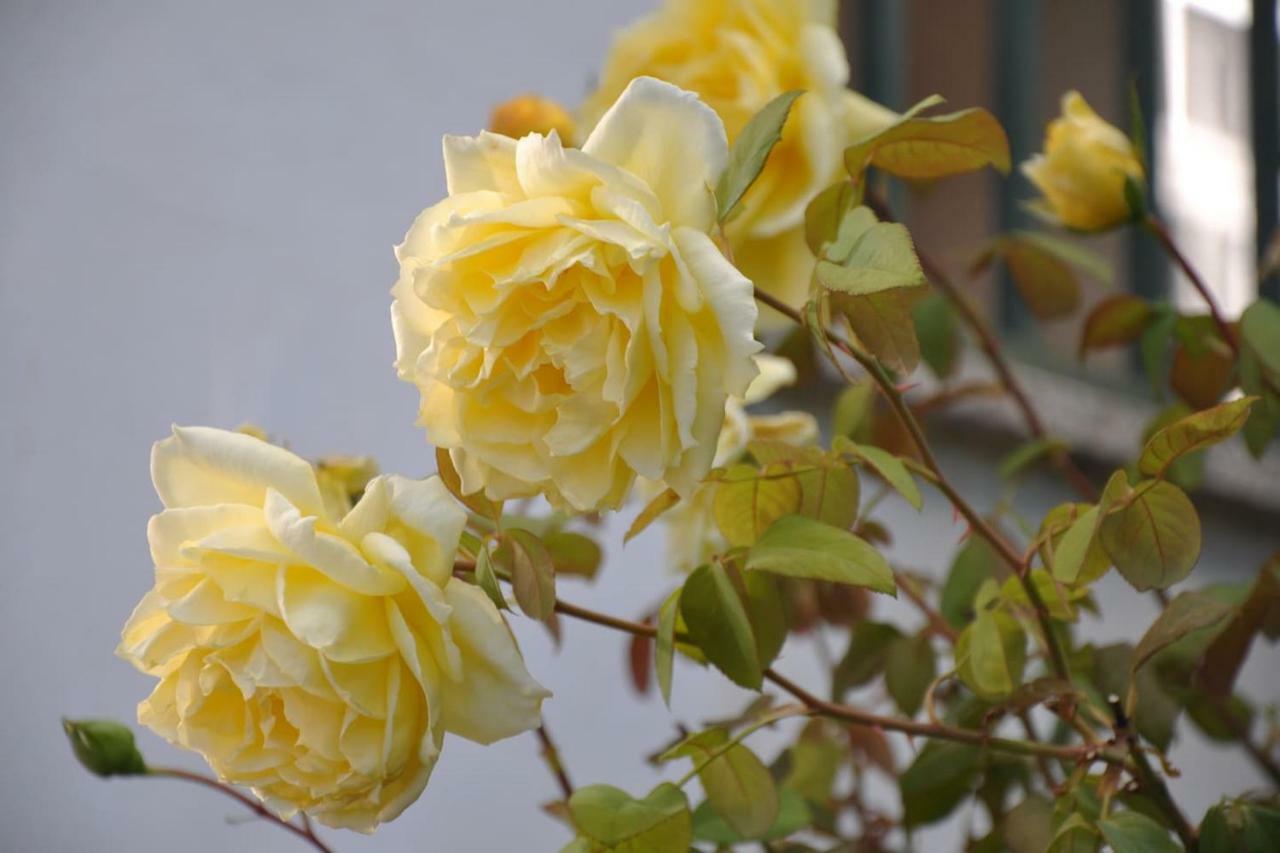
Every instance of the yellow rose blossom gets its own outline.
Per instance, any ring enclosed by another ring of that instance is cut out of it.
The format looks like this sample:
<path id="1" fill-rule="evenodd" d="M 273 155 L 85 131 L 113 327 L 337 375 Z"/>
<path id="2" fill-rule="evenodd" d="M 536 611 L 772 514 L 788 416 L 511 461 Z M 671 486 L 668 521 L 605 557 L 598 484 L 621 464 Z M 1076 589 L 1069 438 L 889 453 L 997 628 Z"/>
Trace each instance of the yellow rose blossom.
<path id="1" fill-rule="evenodd" d="M 1039 189 L 1051 211 L 1063 225 L 1080 230 L 1095 231 L 1111 228 L 1127 221 L 1131 214 L 1125 195 L 1126 178 L 1143 181 L 1144 170 L 1127 136 L 1117 128 L 1100 118 L 1078 91 L 1065 93 L 1062 102 L 1062 116 L 1049 123 L 1043 153 L 1034 156 L 1022 166 L 1023 172 Z"/>
<path id="2" fill-rule="evenodd" d="M 480 590 L 452 576 L 455 551 L 466 517 L 439 480 L 381 476 L 369 482 L 358 504 L 342 518 L 329 514 L 312 466 L 288 451 L 243 434 L 205 428 L 175 428 L 173 436 L 154 445 L 152 476 L 164 508 L 147 527 L 156 580 L 124 628 L 118 654 L 160 682 L 138 709 L 139 720 L 176 745 L 198 751 L 225 782 L 247 786 L 283 818 L 301 810 L 328 825 L 368 831 L 398 815 L 424 789 L 447 731 L 485 744 L 537 726 L 546 690 L 533 681 L 499 612 Z"/>
<path id="3" fill-rule="evenodd" d="M 576 137 L 576 125 L 568 111 L 559 103 L 535 94 L 524 94 L 498 105 L 492 111 L 488 128 L 492 132 L 518 139 L 530 133 L 548 135 L 554 130 L 565 144 L 572 144 Z"/>
<path id="4" fill-rule="evenodd" d="M 760 347 L 753 337 L 756 310 L 750 283 L 724 258 L 710 237 L 716 215 L 713 187 L 728 157 L 723 124 L 695 95 L 646 77 L 631 84 L 579 150 L 564 147 L 555 133 L 513 139 L 488 133 L 444 139 L 449 197 L 421 214 L 396 252 L 401 266 L 392 309 L 399 375 L 421 391 L 420 422 L 432 443 L 448 450 L 467 494 L 482 489 L 492 500 L 545 494 L 553 503 L 582 511 L 618 506 L 638 473 L 689 495 L 710 467 L 728 396 L 743 393 L 757 372 L 751 357 Z"/>
<path id="5" fill-rule="evenodd" d="M 796 306 L 805 302 L 815 261 L 803 238 L 803 214 L 811 199 L 843 176 L 843 151 L 849 144 L 894 122 L 894 113 L 847 89 L 849 65 L 835 26 L 837 5 L 831 0 L 668 0 L 658 11 L 623 30 L 613 43 L 598 87 L 583 107 L 584 123 L 589 126 L 633 78 L 647 74 L 697 93 L 722 117 L 731 143 L 749 120 L 772 99 L 789 90 L 803 91 L 760 177 L 745 197 L 741 213 L 727 227 L 736 263 L 746 276 L 767 291 Z M 772 311 L 761 316 L 778 318 Z"/>
<path id="6" fill-rule="evenodd" d="M 731 464 L 740 458 L 751 442 L 759 440 L 779 441 L 797 446 L 811 443 L 817 439 L 819 431 L 816 419 L 808 412 L 790 411 L 767 415 L 749 413 L 746 407 L 763 401 L 782 388 L 796 382 L 795 366 L 787 359 L 770 355 L 758 355 L 756 359 L 761 373 L 741 398 L 733 398 L 727 403 L 725 423 L 719 438 L 714 464 L 719 467 Z M 663 516 L 666 525 L 668 563 L 684 573 L 690 571 L 725 549 L 726 545 L 716 527 L 713 512 L 715 488 L 710 485 L 701 488 Z"/>

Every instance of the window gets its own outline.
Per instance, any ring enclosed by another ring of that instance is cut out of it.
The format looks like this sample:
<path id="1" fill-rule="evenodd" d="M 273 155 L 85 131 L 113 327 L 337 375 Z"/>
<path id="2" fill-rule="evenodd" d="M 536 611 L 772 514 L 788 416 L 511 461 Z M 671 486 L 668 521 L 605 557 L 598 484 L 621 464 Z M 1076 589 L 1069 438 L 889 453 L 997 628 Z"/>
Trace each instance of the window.
<path id="1" fill-rule="evenodd" d="M 1162 0 L 1163 53 L 1166 58 L 1162 107 L 1157 123 L 1156 141 L 1160 163 L 1158 195 L 1181 245 L 1217 294 L 1227 315 L 1239 314 L 1256 296 L 1255 229 L 1254 165 L 1249 114 L 1250 104 L 1249 32 L 1251 21 L 1249 0 Z M 1184 281 L 1173 291 L 1176 302 L 1189 311 L 1200 310 L 1202 304 Z"/>

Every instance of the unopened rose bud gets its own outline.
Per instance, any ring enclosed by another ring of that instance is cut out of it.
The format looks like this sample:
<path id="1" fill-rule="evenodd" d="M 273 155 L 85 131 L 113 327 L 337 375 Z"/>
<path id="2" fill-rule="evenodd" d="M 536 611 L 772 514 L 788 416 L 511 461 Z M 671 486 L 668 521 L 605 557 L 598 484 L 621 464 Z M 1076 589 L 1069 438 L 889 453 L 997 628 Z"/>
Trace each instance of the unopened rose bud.
<path id="1" fill-rule="evenodd" d="M 553 130 L 557 132 L 562 142 L 567 145 L 573 145 L 576 129 L 575 122 L 566 109 L 556 102 L 534 94 L 526 94 L 507 101 L 495 107 L 491 114 L 489 129 L 496 133 L 515 138 L 520 138 L 531 133 L 546 135 Z"/>
<path id="2" fill-rule="evenodd" d="M 334 456 L 320 457 L 315 463 L 317 482 L 325 499 L 327 504 L 345 513 L 363 493 L 370 480 L 377 476 L 379 472 L 377 464 L 371 456 Z"/>
<path id="3" fill-rule="evenodd" d="M 1051 211 L 1064 226 L 1087 231 L 1101 231 L 1120 225 L 1131 218 L 1132 214 L 1126 195 L 1126 181 L 1131 179 L 1141 183 L 1144 179 L 1144 169 L 1128 137 L 1121 131 L 1098 116 L 1078 92 L 1070 91 L 1063 97 L 1062 116 L 1049 123 L 1044 151 L 1023 164 L 1022 170 L 1041 192 Z"/>
<path id="4" fill-rule="evenodd" d="M 81 764 L 96 775 L 104 777 L 116 775 L 140 775 L 148 772 L 145 762 L 136 747 L 133 733 L 129 728 L 117 722 L 109 720 L 84 720 L 76 721 L 63 719 L 63 727 L 71 743 L 74 754 Z"/>

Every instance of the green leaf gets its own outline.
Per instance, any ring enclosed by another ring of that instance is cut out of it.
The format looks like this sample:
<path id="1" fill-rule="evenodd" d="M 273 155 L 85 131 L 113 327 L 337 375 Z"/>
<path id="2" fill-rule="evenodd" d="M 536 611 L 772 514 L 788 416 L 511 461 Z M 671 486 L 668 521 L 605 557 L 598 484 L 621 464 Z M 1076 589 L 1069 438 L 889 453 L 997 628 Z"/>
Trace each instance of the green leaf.
<path id="1" fill-rule="evenodd" d="M 713 511 L 718 527 L 728 543 L 735 547 L 750 547 L 778 519 L 799 509 L 803 498 L 801 486 L 785 465 L 768 465 L 762 471 L 748 465 L 735 465 L 726 472 L 723 480 L 716 488 L 713 504 Z"/>
<path id="2" fill-rule="evenodd" d="M 530 531 L 519 528 L 510 528 L 500 533 L 498 549 L 492 555 L 496 566 L 510 578 L 517 602 L 524 613 L 532 618 L 545 621 L 551 618 L 555 607 L 555 574 L 550 555 L 542 541 Z"/>
<path id="3" fill-rule="evenodd" d="M 973 604 L 976 593 L 987 579 L 994 577 L 994 568 L 998 562 L 998 558 L 990 544 L 980 537 L 969 537 L 955 557 L 940 595 L 940 613 L 951 626 L 960 629 L 970 622 L 974 614 Z"/>
<path id="4" fill-rule="evenodd" d="M 1218 623 L 1232 613 L 1235 608 L 1209 591 L 1182 592 L 1175 597 L 1142 637 L 1135 651 L 1131 665 L 1131 671 L 1136 671 L 1143 666 L 1156 654 L 1191 633 Z"/>
<path id="5" fill-rule="evenodd" d="M 1052 568 L 1061 561 L 1057 553 L 1066 534 L 1081 516 L 1088 512 L 1095 505 L 1082 503 L 1066 503 L 1053 508 L 1043 519 L 1039 533 L 1042 541 L 1039 551 L 1044 564 Z M 1111 567 L 1111 561 L 1098 540 L 1095 525 L 1094 533 L 1072 583 L 1077 587 L 1084 587 L 1101 577 Z M 1076 558 L 1069 554 L 1065 563 L 1055 571 L 1055 577 L 1059 573 L 1069 576 Z M 1076 535 L 1083 537 L 1088 529 L 1086 524 Z"/>
<path id="6" fill-rule="evenodd" d="M 794 465 L 799 471 L 795 476 L 801 492 L 801 501 L 797 511 L 806 517 L 843 529 L 851 527 L 857 517 L 860 491 L 857 473 L 839 459 L 833 459 L 814 447 L 793 448 L 798 452 Z"/>
<path id="7" fill-rule="evenodd" d="M 788 515 L 774 522 L 749 552 L 746 565 L 747 570 L 765 571 L 788 577 L 830 581 L 864 587 L 890 595 L 896 595 L 896 587 L 892 570 L 885 559 L 868 543 L 851 533 L 802 516 Z"/>
<path id="8" fill-rule="evenodd" d="M 112 720 L 71 720 L 63 718 L 62 725 L 76 758 L 87 769 L 99 777 L 143 775 L 149 770 L 136 746 L 133 732 L 124 725 Z"/>
<path id="9" fill-rule="evenodd" d="M 1214 445 L 1231 437 L 1242 428 L 1257 397 L 1245 397 L 1190 415 L 1160 430 L 1147 441 L 1138 464 L 1142 473 L 1154 477 L 1162 477 L 1171 464 L 1184 455 Z"/>
<path id="10" fill-rule="evenodd" d="M 1085 565 L 1092 546 L 1098 526 L 1099 508 L 1095 505 L 1079 515 L 1059 541 L 1053 553 L 1052 572 L 1054 578 L 1066 584 L 1076 584 L 1082 569 Z"/>
<path id="11" fill-rule="evenodd" d="M 715 189 L 720 222 L 727 221 L 734 212 L 744 195 L 759 176 L 774 146 L 780 141 L 783 129 L 793 105 L 803 92 L 796 89 L 777 96 L 752 117 L 738 135 L 731 150 L 728 164 Z"/>
<path id="12" fill-rule="evenodd" d="M 746 595 L 745 604 L 756 642 L 757 659 L 762 670 L 768 668 L 779 654 L 785 642 L 788 628 L 784 600 L 773 577 L 764 573 L 748 572 L 742 577 Z"/>
<path id="13" fill-rule="evenodd" d="M 962 631 L 956 643 L 955 656 L 958 677 L 979 697 L 989 701 L 998 701 L 1008 696 L 1021 684 L 1026 658 L 1026 637 L 1016 619 L 1006 613 L 984 609 L 979 611 L 973 622 Z"/>
<path id="14" fill-rule="evenodd" d="M 961 339 L 955 312 L 946 297 L 935 292 L 918 303 L 913 313 L 916 327 L 917 338 L 920 344 L 922 358 L 938 379 L 946 379 L 955 371 L 962 350 Z"/>
<path id="15" fill-rule="evenodd" d="M 687 850 L 693 841 L 692 818 L 684 792 L 673 784 L 663 782 L 642 800 L 634 799 L 624 791 L 608 785 L 592 785 L 576 789 L 569 800 L 570 815 L 581 836 L 593 843 L 590 851 L 615 851 L 619 853 L 664 853 Z"/>
<path id="16" fill-rule="evenodd" d="M 625 544 L 642 532 L 660 516 L 680 502 L 681 498 L 674 490 L 668 488 L 648 503 L 632 523 L 626 533 L 623 540 Z"/>
<path id="17" fill-rule="evenodd" d="M 1179 488 L 1165 481 L 1144 481 L 1126 495 L 1124 507 L 1116 511 L 1108 510 L 1100 522 L 1098 533 L 1100 543 L 1119 572 L 1139 591 L 1167 587 L 1185 578 L 1197 562 L 1201 546 L 1200 522 L 1192 503 Z"/>
<path id="18" fill-rule="evenodd" d="M 1008 173 L 1011 163 L 1008 140 L 999 122 L 986 110 L 973 108 L 945 115 L 922 117 L 908 113 L 897 123 L 860 141 L 845 151 L 846 169 L 857 181 L 869 164 L 899 177 L 917 180 L 935 179 L 976 171 L 989 165 L 1004 174 Z"/>
<path id="19" fill-rule="evenodd" d="M 1060 439 L 1047 436 L 1025 442 L 1001 460 L 998 467 L 998 473 L 1001 478 L 1007 480 L 1012 479 L 1033 464 L 1043 458 L 1050 457 L 1067 449 L 1067 444 Z"/>
<path id="20" fill-rule="evenodd" d="M 1052 806 L 1049 801 L 1038 795 L 1031 794 L 1005 815 L 1002 828 L 1003 839 L 1010 853 L 1043 853 L 1050 845 L 1053 835 L 1051 824 Z"/>
<path id="21" fill-rule="evenodd" d="M 1167 829 L 1142 813 L 1134 811 L 1117 812 L 1097 823 L 1099 829 L 1114 853 L 1180 853 L 1182 848 L 1171 839 Z"/>
<path id="22" fill-rule="evenodd" d="M 873 384 L 868 380 L 847 386 L 838 395 L 832 411 L 832 430 L 834 436 L 842 436 L 852 439 L 862 432 L 864 426 L 868 424 L 873 408 L 875 389 Z"/>
<path id="23" fill-rule="evenodd" d="M 847 257 L 836 263 L 829 260 L 819 260 L 816 271 L 818 282 L 829 290 L 856 296 L 863 296 L 896 288 L 915 287 L 926 282 L 908 230 L 899 223 L 877 223 L 864 230 L 853 244 Z"/>
<path id="24" fill-rule="evenodd" d="M 914 371 L 920 361 L 920 350 L 913 318 L 914 306 L 929 293 L 926 287 L 904 287 L 861 296 L 832 293 L 832 307 L 845 317 L 856 336 L 873 355 L 893 371 L 905 375 Z"/>
<path id="25" fill-rule="evenodd" d="M 785 838 L 813 824 L 813 817 L 803 797 L 783 786 L 779 791 L 779 812 L 773 824 L 759 839 L 763 841 L 771 841 Z M 694 811 L 693 820 L 694 836 L 696 840 L 719 845 L 731 845 L 750 840 L 735 832 L 716 812 L 709 801 L 703 803 Z"/>
<path id="26" fill-rule="evenodd" d="M 1034 231 L 1020 230 L 1012 233 L 1016 238 L 1023 242 L 1032 244 L 1099 282 L 1108 285 L 1112 284 L 1113 274 L 1109 262 L 1100 254 L 1088 248 L 1080 242 L 1043 231 Z"/>
<path id="27" fill-rule="evenodd" d="M 1010 235 L 998 241 L 996 249 L 1006 266 L 1014 283 L 1028 308 L 1040 320 L 1051 320 L 1071 314 L 1078 308 L 1080 300 L 1080 286 L 1073 269 L 1056 255 L 1037 243 Z"/>
<path id="28" fill-rule="evenodd" d="M 1121 294 L 1106 298 L 1097 304 L 1087 317 L 1082 328 L 1079 355 L 1081 359 L 1090 351 L 1127 344 L 1139 340 L 1154 312 L 1150 303 L 1140 297 L 1127 294 Z"/>
<path id="29" fill-rule="evenodd" d="M 657 682 L 665 704 L 669 707 L 672 687 L 673 669 L 675 644 L 674 639 L 677 619 L 679 614 L 680 589 L 669 594 L 659 609 L 655 645 L 655 670 Z"/>
<path id="30" fill-rule="evenodd" d="M 920 711 L 927 690 L 937 674 L 935 655 L 928 636 L 923 633 L 914 637 L 899 637 L 890 643 L 886 651 L 885 674 L 886 688 L 900 710 L 910 718 Z"/>
<path id="31" fill-rule="evenodd" d="M 1049 845 L 1046 849 L 1046 853 L 1096 853 L 1099 847 L 1100 838 L 1098 832 L 1081 813 L 1072 813 L 1057 829 Z"/>
<path id="32" fill-rule="evenodd" d="M 715 667 L 740 686 L 758 690 L 762 683 L 762 668 L 758 656 L 756 641 L 746 609 L 724 567 L 718 563 L 698 567 L 685 582 L 680 598 L 680 609 L 690 639 Z"/>
<path id="33" fill-rule="evenodd" d="M 980 751 L 971 745 L 942 741 L 930 741 L 923 747 L 910 766 L 899 776 L 899 781 L 903 810 L 903 825 L 908 828 L 935 822 L 949 815 L 958 805 L 969 797 L 978 775 Z"/>
<path id="34" fill-rule="evenodd" d="M 1269 384 L 1280 380 L 1269 380 L 1263 373 L 1263 368 L 1257 357 L 1250 348 L 1244 347 L 1239 360 L 1239 381 L 1241 389 L 1247 394 L 1260 396 L 1261 400 L 1254 408 L 1243 430 L 1244 439 L 1251 454 L 1256 458 L 1260 458 L 1267 446 L 1280 431 L 1280 391 L 1276 390 L 1280 385 Z"/>
<path id="35" fill-rule="evenodd" d="M 569 531 L 552 531 L 544 535 L 542 540 L 550 556 L 557 575 L 571 575 L 589 579 L 593 579 L 600 569 L 602 558 L 601 548 L 594 540 L 582 534 Z"/>
<path id="36" fill-rule="evenodd" d="M 850 690 L 865 684 L 884 671 L 890 646 L 902 636 L 895 626 L 863 620 L 855 624 L 851 633 L 848 649 L 833 673 L 833 696 L 838 701 Z"/>
<path id="37" fill-rule="evenodd" d="M 1280 848 L 1280 809 L 1273 803 L 1256 802 L 1245 799 L 1225 801 L 1209 809 L 1200 826 L 1199 853 L 1271 853 Z"/>
<path id="38" fill-rule="evenodd" d="M 914 479 L 900 458 L 880 448 L 870 445 L 851 443 L 842 447 L 870 466 L 914 508 L 918 511 L 922 509 L 923 501 L 920 491 Z"/>
<path id="39" fill-rule="evenodd" d="M 800 736 L 787 752 L 789 768 L 783 782 L 784 790 L 790 789 L 821 808 L 829 807 L 837 774 L 847 754 L 847 750 L 828 735 L 829 728 L 823 720 L 811 720 L 802 731 Z"/>
<path id="40" fill-rule="evenodd" d="M 1280 554 L 1276 554 L 1263 568 L 1251 588 L 1247 598 L 1233 614 L 1230 621 L 1208 644 L 1197 667 L 1196 682 L 1212 696 L 1225 700 L 1231 695 L 1234 684 L 1255 635 L 1264 628 L 1269 617 L 1280 612 Z"/>
<path id="41" fill-rule="evenodd" d="M 698 776 L 711 806 L 734 832 L 743 838 L 760 838 L 771 828 L 779 812 L 779 796 L 774 781 L 767 768 L 752 751 L 740 743 L 729 746 L 730 736 L 724 728 L 716 727 L 691 736 L 663 754 L 659 759 L 665 761 L 680 757 L 690 758 L 698 771 Z"/>
<path id="42" fill-rule="evenodd" d="M 493 565 L 492 558 L 487 542 L 482 542 L 476 556 L 475 578 L 479 587 L 500 610 L 509 610 L 509 606 L 499 584 Z"/>
<path id="43" fill-rule="evenodd" d="M 1203 483 L 1206 473 L 1206 451 L 1191 452 L 1171 461 L 1161 478 L 1169 481 L 1188 492 L 1195 490 Z M 1143 427 L 1142 442 L 1144 446 L 1160 430 L 1192 414 L 1193 410 L 1184 403 L 1176 402 L 1163 408 Z"/>
<path id="44" fill-rule="evenodd" d="M 1280 305 L 1261 297 L 1242 314 L 1240 321 L 1240 330 L 1243 343 L 1255 355 L 1265 372 L 1275 381 L 1280 381 Z"/>
<path id="45" fill-rule="evenodd" d="M 845 180 L 827 188 L 812 200 L 806 208 L 805 217 L 805 231 L 806 241 L 812 253 L 816 256 L 821 256 L 827 244 L 835 240 L 841 223 L 849 212 L 860 205 L 862 200 L 861 187 L 855 187 L 850 181 Z"/>
<path id="46" fill-rule="evenodd" d="M 1034 568 L 1030 571 L 1029 578 L 1052 619 L 1064 622 L 1072 622 L 1076 620 L 1075 602 L 1088 595 L 1088 590 L 1080 588 L 1073 590 L 1057 581 L 1048 571 L 1040 568 Z M 1035 609 L 1030 600 L 1023 584 L 1017 577 L 1010 576 L 1004 583 L 1000 591 L 1000 596 L 1005 603 L 1015 608 L 1019 608 L 1030 618 L 1034 617 Z"/>

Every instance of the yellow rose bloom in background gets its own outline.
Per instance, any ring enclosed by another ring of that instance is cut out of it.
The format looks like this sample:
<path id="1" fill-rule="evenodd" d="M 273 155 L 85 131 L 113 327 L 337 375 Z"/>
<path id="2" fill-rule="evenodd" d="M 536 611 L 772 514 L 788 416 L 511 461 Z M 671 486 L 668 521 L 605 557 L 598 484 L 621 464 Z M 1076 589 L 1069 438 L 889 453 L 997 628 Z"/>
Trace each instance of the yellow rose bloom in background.
<path id="1" fill-rule="evenodd" d="M 728 159 L 723 123 L 695 95 L 646 77 L 631 84 L 579 150 L 564 147 L 556 135 L 445 137 L 444 151 L 449 197 L 421 214 L 396 252 L 401 268 L 392 310 L 399 375 L 421 391 L 420 421 L 432 443 L 448 450 L 467 494 L 479 490 L 495 500 L 544 494 L 554 503 L 584 512 L 621 504 L 637 474 L 665 482 L 682 494 L 690 494 L 711 466 L 728 396 L 743 393 L 756 374 L 752 284 L 725 259 L 709 235 L 717 219 L 713 187 Z"/>
<path id="2" fill-rule="evenodd" d="M 750 414 L 746 407 L 762 402 L 782 388 L 794 383 L 797 376 L 795 366 L 785 358 L 763 354 L 755 357 L 761 373 L 742 397 L 730 399 L 726 406 L 726 418 L 717 445 L 714 466 L 719 467 L 731 464 L 741 457 L 751 442 L 759 440 L 778 441 L 798 446 L 809 444 L 817 440 L 819 432 L 816 418 L 808 412 L 789 411 L 772 414 Z M 715 524 L 713 510 L 715 487 L 708 484 L 662 516 L 666 526 L 668 562 L 682 572 L 691 571 L 727 547 Z"/>
<path id="3" fill-rule="evenodd" d="M 1079 92 L 1069 91 L 1062 98 L 1062 116 L 1049 123 L 1043 153 L 1034 156 L 1022 166 L 1023 172 L 1041 192 L 1051 211 L 1063 225 L 1080 230 L 1097 231 L 1114 227 L 1127 221 L 1131 214 L 1125 195 L 1126 177 L 1144 181 L 1144 170 L 1129 138 L 1121 131 L 1098 116 Z"/>
<path id="4" fill-rule="evenodd" d="M 796 307 L 805 302 L 815 261 L 803 238 L 803 214 L 811 199 L 844 176 L 843 153 L 847 146 L 895 121 L 895 114 L 847 89 L 850 68 L 836 28 L 835 0 L 667 0 L 659 11 L 622 31 L 613 43 L 598 87 L 583 107 L 584 123 L 589 127 L 632 79 L 643 74 L 661 79 L 697 93 L 723 118 L 731 143 L 753 115 L 775 97 L 793 89 L 807 92 L 798 100 L 759 179 L 744 198 L 743 211 L 727 226 L 735 261 L 749 280 Z"/>
<path id="5" fill-rule="evenodd" d="M 567 110 L 558 103 L 535 94 L 524 94 L 498 105 L 492 111 L 488 129 L 492 132 L 518 139 L 530 133 L 548 135 L 555 130 L 564 144 L 573 144 L 576 137 L 576 124 Z"/>
<path id="6" fill-rule="evenodd" d="M 164 508 L 147 526 L 156 579 L 123 630 L 118 654 L 161 682 L 138 709 L 139 721 L 173 743 L 200 753 L 224 782 L 250 787 L 272 810 L 287 818 L 300 809 L 327 825 L 367 831 L 395 817 L 421 794 L 447 731 L 484 744 L 539 726 L 541 702 L 549 693 L 529 677 L 508 626 L 483 591 L 452 576 L 454 553 L 467 516 L 436 477 L 421 481 L 386 475 L 370 481 L 357 505 L 342 518 L 329 513 L 312 465 L 288 451 L 247 435 L 206 428 L 175 428 L 173 436 L 154 445 L 151 475 Z"/>

